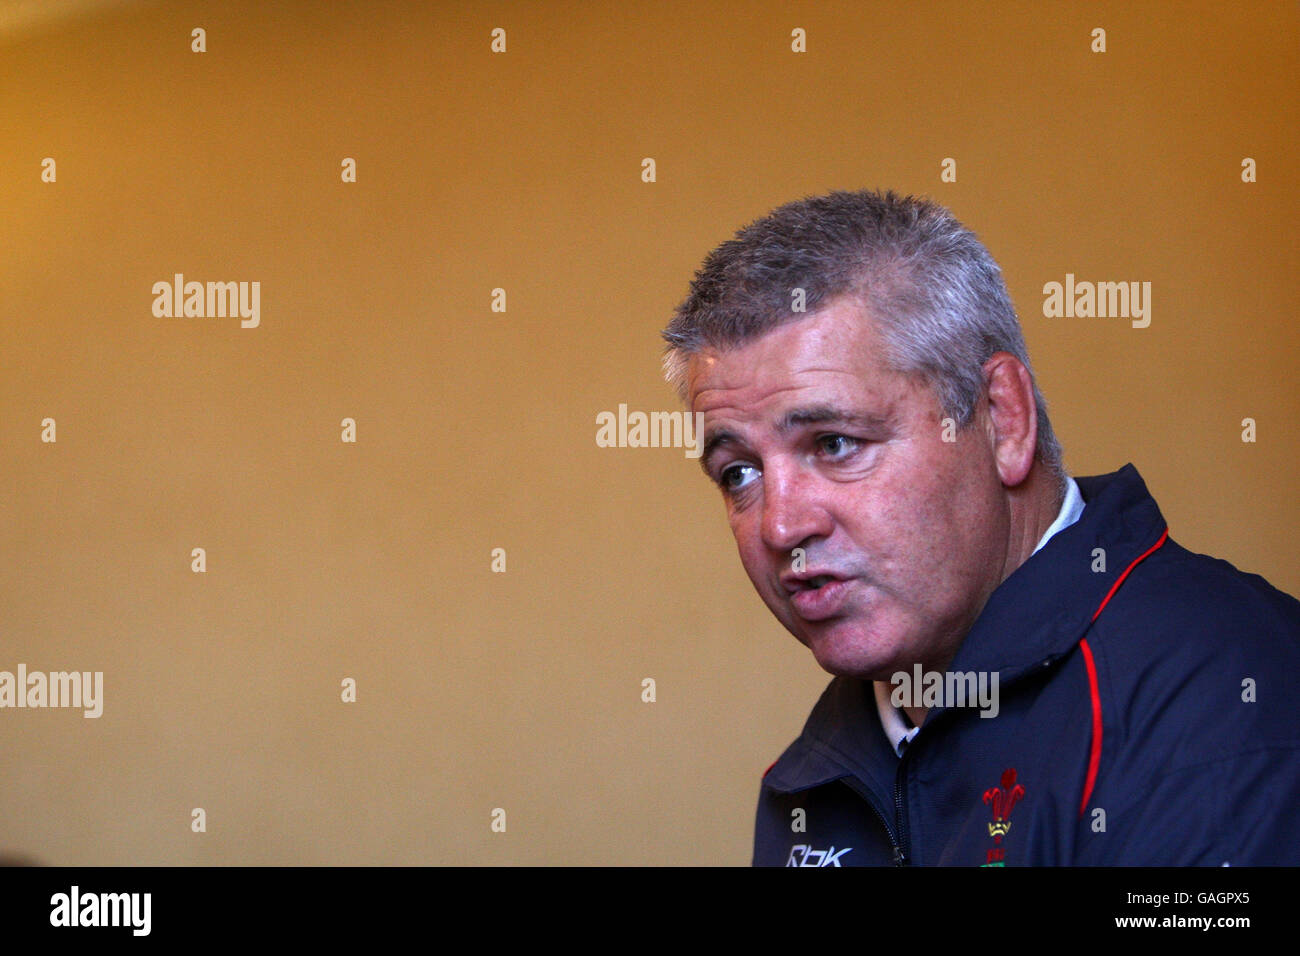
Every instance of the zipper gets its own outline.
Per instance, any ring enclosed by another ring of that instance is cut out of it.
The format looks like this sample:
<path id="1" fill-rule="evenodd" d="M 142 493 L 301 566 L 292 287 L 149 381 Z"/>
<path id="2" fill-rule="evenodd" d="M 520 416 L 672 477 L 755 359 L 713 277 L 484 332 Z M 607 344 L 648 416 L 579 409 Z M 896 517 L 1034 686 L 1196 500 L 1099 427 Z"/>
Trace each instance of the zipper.
<path id="1" fill-rule="evenodd" d="M 893 821 L 879 805 L 875 795 L 842 760 L 835 760 L 847 773 L 841 780 L 864 799 L 884 828 L 891 845 L 893 865 L 900 867 L 911 865 L 910 835 L 907 822 L 905 791 L 905 771 L 914 743 L 908 745 L 899 759 L 893 790 Z M 1054 663 L 1066 655 L 1060 653 L 1050 655 L 1033 666 L 1027 667 L 1015 677 L 1004 683 L 1003 687 L 1012 685 L 1038 670 Z M 936 718 L 945 718 L 954 711 L 950 709 L 936 709 L 927 716 L 926 725 L 931 727 Z"/>
<path id="2" fill-rule="evenodd" d="M 913 741 L 902 753 L 895 776 L 894 801 L 895 827 L 891 828 L 887 826 L 893 846 L 893 861 L 896 866 L 907 866 L 911 861 L 910 835 L 907 821 L 905 791 L 905 772 L 908 760 L 915 745 Z M 1004 686 L 1011 686 L 1034 672 L 1050 665 L 1062 658 L 1065 654 L 1053 654 L 1042 660 L 1034 667 L 1027 668 L 1007 682 Z M 935 720 L 953 713 L 952 709 L 937 709 L 927 716 L 925 725 L 932 726 Z"/>
<path id="3" fill-rule="evenodd" d="M 890 821 L 887 816 L 877 805 L 874 794 L 851 772 L 841 780 L 862 797 L 875 814 L 886 832 L 892 849 L 892 861 L 896 867 L 906 865 L 906 855 L 900 842 L 896 828 Z"/>
<path id="4" fill-rule="evenodd" d="M 908 831 L 905 803 L 904 776 L 906 764 L 911 751 L 910 743 L 901 756 L 895 779 L 894 792 L 894 805 L 897 834 L 897 842 L 894 853 L 894 862 L 896 866 L 906 866 L 910 861 L 910 835 Z"/>

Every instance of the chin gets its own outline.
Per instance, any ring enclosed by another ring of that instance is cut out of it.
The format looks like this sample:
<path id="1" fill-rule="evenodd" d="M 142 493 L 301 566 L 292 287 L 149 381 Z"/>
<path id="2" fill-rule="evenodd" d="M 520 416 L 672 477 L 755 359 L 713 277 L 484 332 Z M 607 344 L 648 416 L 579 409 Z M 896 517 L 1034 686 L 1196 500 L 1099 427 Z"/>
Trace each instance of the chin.
<path id="1" fill-rule="evenodd" d="M 807 639 L 803 642 L 808 646 L 818 664 L 830 674 L 865 680 L 888 680 L 898 669 L 878 651 L 862 646 L 862 642 L 842 637 L 826 635 Z"/>

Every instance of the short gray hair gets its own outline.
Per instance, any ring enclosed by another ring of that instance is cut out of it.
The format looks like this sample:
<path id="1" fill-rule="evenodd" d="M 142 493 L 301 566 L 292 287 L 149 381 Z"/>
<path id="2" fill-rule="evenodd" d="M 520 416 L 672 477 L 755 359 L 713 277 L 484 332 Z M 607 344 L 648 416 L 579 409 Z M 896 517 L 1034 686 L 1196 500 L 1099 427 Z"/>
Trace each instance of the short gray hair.
<path id="1" fill-rule="evenodd" d="M 866 190 L 833 192 L 788 203 L 744 227 L 708 255 L 663 335 L 668 345 L 663 360 L 665 377 L 686 403 L 688 359 L 705 347 L 723 350 L 743 345 L 846 294 L 869 304 L 887 353 L 883 358 L 890 369 L 924 379 L 934 391 L 944 413 L 963 427 L 968 426 L 984 389 L 983 364 L 998 350 L 1015 355 L 1032 373 L 1023 334 L 997 263 L 981 242 L 946 209 L 925 198 Z M 1045 400 L 1034 380 L 1033 388 L 1038 424 L 1036 455 L 1058 478 L 1064 474 L 1061 448 L 1048 418 Z M 792 311 L 797 291 L 802 289 L 804 312 Z"/>

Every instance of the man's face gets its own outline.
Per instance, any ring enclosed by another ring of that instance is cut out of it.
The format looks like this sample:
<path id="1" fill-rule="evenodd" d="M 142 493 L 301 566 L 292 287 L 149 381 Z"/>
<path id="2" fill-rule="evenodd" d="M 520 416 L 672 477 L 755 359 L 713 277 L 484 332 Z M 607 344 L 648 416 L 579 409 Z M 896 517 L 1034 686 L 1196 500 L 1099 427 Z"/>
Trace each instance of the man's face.
<path id="1" fill-rule="evenodd" d="M 706 350 L 692 357 L 688 371 L 691 409 L 704 415 L 705 455 L 700 459 L 711 478 L 722 486 L 730 523 L 745 570 L 768 607 L 828 672 L 881 680 L 920 661 L 926 670 L 943 670 L 1000 580 L 1008 551 L 1009 509 L 995 463 L 986 403 L 982 400 L 971 428 L 945 429 L 938 401 L 928 385 L 887 369 L 875 329 L 855 302 L 843 298 L 745 345 L 725 351 Z M 796 547 L 804 550 L 803 568 L 793 557 Z"/>

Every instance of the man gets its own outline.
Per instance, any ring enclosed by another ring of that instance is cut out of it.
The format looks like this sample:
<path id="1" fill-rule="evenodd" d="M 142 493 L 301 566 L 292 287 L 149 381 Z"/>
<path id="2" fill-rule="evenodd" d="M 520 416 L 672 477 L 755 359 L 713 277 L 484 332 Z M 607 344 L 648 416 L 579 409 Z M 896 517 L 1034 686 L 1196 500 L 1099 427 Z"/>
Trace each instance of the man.
<path id="1" fill-rule="evenodd" d="M 1068 477 L 998 265 L 973 234 L 933 202 L 886 192 L 838 192 L 782 206 L 709 254 L 665 334 L 665 374 L 704 425 L 703 468 L 721 490 L 742 562 L 757 592 L 783 625 L 835 676 L 799 736 L 763 777 L 753 853 L 755 865 L 1294 864 L 1300 854 L 1300 603 L 1253 575 L 1175 545 L 1155 502 L 1132 465 L 1100 477 Z"/>

